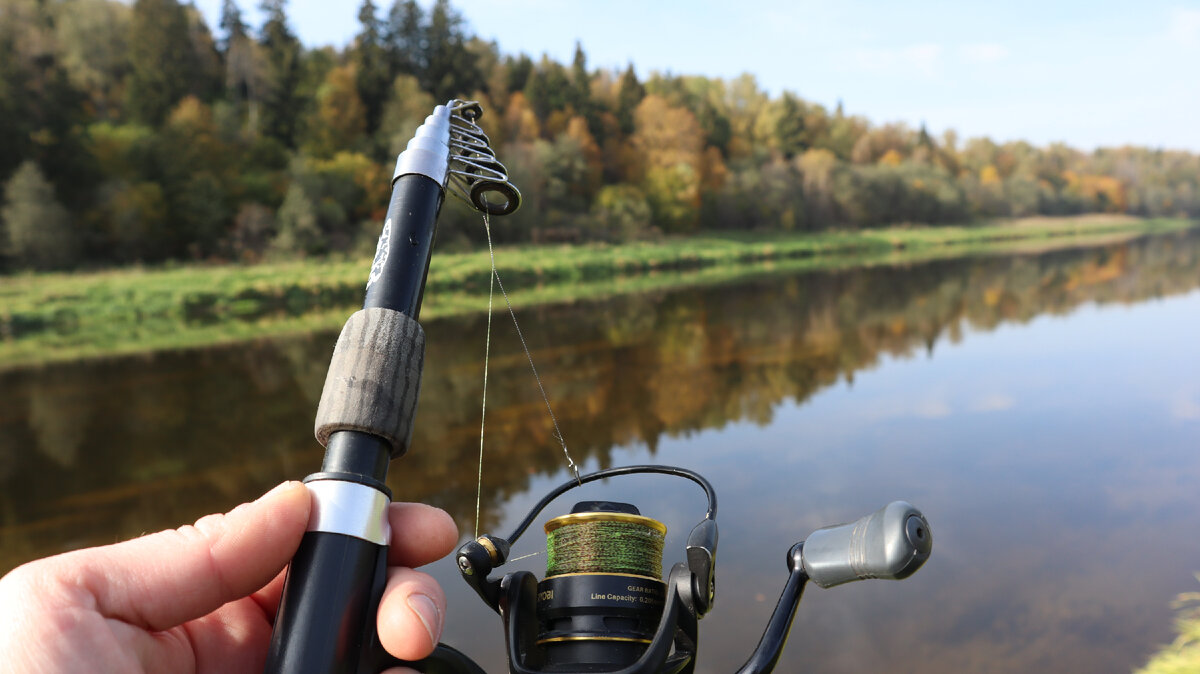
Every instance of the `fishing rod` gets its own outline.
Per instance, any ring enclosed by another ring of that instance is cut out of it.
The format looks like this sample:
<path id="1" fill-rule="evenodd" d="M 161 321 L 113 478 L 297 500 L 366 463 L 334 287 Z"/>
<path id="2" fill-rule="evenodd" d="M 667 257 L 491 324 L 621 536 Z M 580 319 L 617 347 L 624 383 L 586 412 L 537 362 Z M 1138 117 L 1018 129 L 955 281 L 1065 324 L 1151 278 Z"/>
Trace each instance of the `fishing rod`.
<path id="1" fill-rule="evenodd" d="M 429 674 L 484 674 L 483 668 L 452 647 L 439 643 L 431 656 L 415 663 L 390 657 L 379 643 L 374 620 L 386 580 L 389 489 L 384 485 L 390 460 L 404 455 L 410 444 L 423 363 L 424 333 L 417 322 L 439 210 L 447 189 L 487 215 L 507 215 L 519 206 L 520 196 L 476 121 L 483 112 L 478 103 L 455 100 L 435 108 L 397 160 L 392 196 L 369 276 L 363 309 L 350 317 L 337 341 L 316 417 L 315 434 L 326 449 L 321 471 L 304 478 L 314 500 L 309 525 L 288 571 L 269 649 L 266 672 L 371 674 L 401 664 Z M 699 638 L 697 621 L 713 607 L 716 592 L 717 500 L 712 485 L 689 469 L 654 465 L 617 467 L 580 476 L 556 429 L 574 478 L 545 495 L 507 538 L 484 534 L 458 548 L 455 562 L 465 582 L 503 619 L 508 670 L 513 674 L 608 672 L 614 674 L 686 674 L 694 671 Z M 932 535 L 923 513 L 899 500 L 852 523 L 823 528 L 788 549 L 786 584 L 758 645 L 738 674 L 772 672 L 780 657 L 805 585 L 811 581 L 824 588 L 867 578 L 904 579 L 921 567 L 931 554 Z M 585 483 L 635 474 L 657 474 L 687 479 L 702 487 L 708 503 L 704 516 L 688 535 L 684 562 L 676 563 L 662 581 L 662 563 L 666 526 L 626 502 L 584 501 L 543 525 L 547 536 L 547 575 L 540 581 L 529 571 L 515 571 L 493 579 L 490 574 L 507 562 L 510 548 L 554 499 Z"/>
<path id="2" fill-rule="evenodd" d="M 447 189 L 487 215 L 506 215 L 519 208 L 520 195 L 492 150 L 487 136 L 476 123 L 483 111 L 478 103 L 453 100 L 434 109 L 398 157 L 389 205 L 366 286 L 363 308 L 348 319 L 336 343 L 315 419 L 315 435 L 326 450 L 320 472 L 307 476 L 304 481 L 312 495 L 312 511 L 308 527 L 288 571 L 271 638 L 266 672 L 358 673 L 378 671 L 395 662 L 378 643 L 374 620 L 386 581 L 387 547 L 390 535 L 387 513 L 392 494 L 385 483 L 390 461 L 409 450 L 420 385 L 424 353 L 424 333 L 418 321 L 439 212 Z M 454 657 L 442 648 L 442 659 Z"/>

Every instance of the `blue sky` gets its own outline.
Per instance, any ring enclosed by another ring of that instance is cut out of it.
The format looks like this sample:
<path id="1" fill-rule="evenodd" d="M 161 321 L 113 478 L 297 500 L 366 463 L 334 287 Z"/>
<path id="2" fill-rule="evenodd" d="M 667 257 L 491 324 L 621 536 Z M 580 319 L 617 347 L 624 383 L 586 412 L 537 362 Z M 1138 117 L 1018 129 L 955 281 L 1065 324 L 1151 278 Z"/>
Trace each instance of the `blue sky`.
<path id="1" fill-rule="evenodd" d="M 1130 144 L 1200 151 L 1200 2 L 1179 0 L 1130 2 L 954 2 L 946 1 L 868 2 L 859 0 L 820 3 L 753 0 L 579 3 L 562 0 L 452 0 L 477 35 L 497 41 L 502 53 L 546 54 L 565 63 L 571 59 L 576 40 L 582 42 L 591 67 L 622 67 L 632 61 L 640 77 L 656 71 L 730 78 L 749 71 L 773 94 L 788 90 L 832 108 L 841 99 L 849 113 L 864 115 L 874 123 L 902 121 L 914 126 L 924 121 L 933 133 L 952 127 L 963 137 L 986 135 L 998 140 L 1024 139 L 1039 145 L 1060 140 L 1081 148 Z M 288 10 L 295 30 L 307 45 L 347 44 L 357 30 L 357 2 L 291 0 Z M 199 0 L 197 4 L 215 28 L 221 0 Z M 248 23 L 257 26 L 261 20 L 249 0 L 241 0 Z M 376 0 L 386 10 L 391 0 Z"/>

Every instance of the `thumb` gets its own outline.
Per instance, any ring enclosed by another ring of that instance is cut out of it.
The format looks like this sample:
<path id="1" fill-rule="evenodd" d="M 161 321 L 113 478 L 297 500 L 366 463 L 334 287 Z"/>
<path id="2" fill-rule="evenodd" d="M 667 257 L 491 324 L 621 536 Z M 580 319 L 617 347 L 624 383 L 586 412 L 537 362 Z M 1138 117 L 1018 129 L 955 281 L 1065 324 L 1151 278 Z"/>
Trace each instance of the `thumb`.
<path id="1" fill-rule="evenodd" d="M 286 482 L 254 502 L 239 506 L 228 514 L 205 516 L 195 524 L 104 547 L 78 551 L 47 560 L 55 563 L 61 572 L 55 575 L 91 595 L 99 614 L 158 632 L 208 614 L 228 602 L 250 595 L 278 575 L 294 554 L 306 529 L 311 503 L 308 489 L 298 482 Z"/>

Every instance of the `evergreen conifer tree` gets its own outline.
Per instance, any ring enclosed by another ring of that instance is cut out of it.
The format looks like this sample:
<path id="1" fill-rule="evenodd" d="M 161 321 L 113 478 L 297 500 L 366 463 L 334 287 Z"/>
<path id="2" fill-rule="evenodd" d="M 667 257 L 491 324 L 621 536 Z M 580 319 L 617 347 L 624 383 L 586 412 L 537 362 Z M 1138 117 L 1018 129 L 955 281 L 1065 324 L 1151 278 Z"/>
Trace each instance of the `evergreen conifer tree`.
<path id="1" fill-rule="evenodd" d="M 261 30 L 260 42 L 266 53 L 266 72 L 265 93 L 262 114 L 262 126 L 265 134 L 278 140 L 288 147 L 294 147 L 296 129 L 302 102 L 297 93 L 301 78 L 301 44 L 288 25 L 285 9 L 286 0 L 264 0 L 260 7 L 268 17 Z"/>
<path id="2" fill-rule="evenodd" d="M 174 105 L 189 91 L 196 70 L 187 14 L 182 6 L 174 0 L 137 0 L 134 5 L 129 48 L 131 70 L 128 81 L 127 100 L 128 109 L 137 120 L 156 126 L 160 124 Z"/>

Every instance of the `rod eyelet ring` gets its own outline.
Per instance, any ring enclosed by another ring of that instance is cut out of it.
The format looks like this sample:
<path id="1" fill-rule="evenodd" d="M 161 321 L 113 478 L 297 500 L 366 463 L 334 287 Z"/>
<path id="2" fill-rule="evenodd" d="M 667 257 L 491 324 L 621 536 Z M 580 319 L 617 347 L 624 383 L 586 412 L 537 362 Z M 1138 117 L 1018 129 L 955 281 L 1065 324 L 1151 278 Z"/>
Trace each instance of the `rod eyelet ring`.
<path id="1" fill-rule="evenodd" d="M 470 195 L 471 201 L 476 208 L 491 215 L 506 215 L 515 211 L 519 205 L 521 197 L 519 192 L 512 184 L 492 181 L 479 181 L 470 187 Z M 496 195 L 500 198 L 487 198 L 492 195 Z"/>

